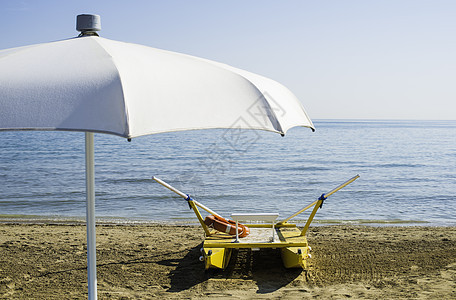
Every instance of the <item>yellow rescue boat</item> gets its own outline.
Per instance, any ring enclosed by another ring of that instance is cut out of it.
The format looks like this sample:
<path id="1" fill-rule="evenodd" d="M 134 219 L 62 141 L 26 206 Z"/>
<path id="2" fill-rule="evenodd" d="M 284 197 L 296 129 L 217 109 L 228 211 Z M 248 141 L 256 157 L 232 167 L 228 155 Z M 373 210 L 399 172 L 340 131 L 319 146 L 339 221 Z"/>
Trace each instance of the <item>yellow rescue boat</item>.
<path id="1" fill-rule="evenodd" d="M 328 197 L 357 179 L 360 175 L 357 175 L 327 193 L 322 195 L 315 201 L 284 220 L 277 222 L 276 221 L 280 214 L 274 213 L 243 213 L 231 214 L 231 220 L 224 219 L 220 215 L 158 178 L 153 177 L 154 180 L 186 199 L 188 203 L 195 213 L 205 233 L 205 239 L 201 250 L 202 254 L 200 260 L 204 262 L 205 269 L 213 268 L 224 269 L 228 266 L 233 249 L 247 248 L 254 250 L 259 250 L 263 248 L 276 248 L 280 249 L 283 263 L 286 268 L 301 268 L 306 269 L 307 265 L 306 262 L 311 256 L 309 252 L 311 249 L 307 242 L 306 233 L 317 211 Z M 295 217 L 311 207 L 314 207 L 303 229 L 299 229 L 295 224 L 288 223 L 289 220 Z M 212 225 L 207 225 L 209 219 L 213 221 L 215 218 L 209 218 L 203 219 L 198 207 L 206 211 L 217 219 L 223 220 L 225 225 L 224 229 L 215 230 Z M 243 231 L 240 227 L 248 227 L 249 232 L 246 236 L 241 238 Z M 252 221 L 256 222 L 243 225 L 239 225 L 245 221 Z"/>

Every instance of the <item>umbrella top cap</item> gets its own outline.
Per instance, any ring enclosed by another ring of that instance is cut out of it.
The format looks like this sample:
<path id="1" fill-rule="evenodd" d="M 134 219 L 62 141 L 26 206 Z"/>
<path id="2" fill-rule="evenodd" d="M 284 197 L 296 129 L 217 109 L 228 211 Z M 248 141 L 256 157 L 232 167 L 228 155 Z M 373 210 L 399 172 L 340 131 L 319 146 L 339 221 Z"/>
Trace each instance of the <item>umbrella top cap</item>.
<path id="1" fill-rule="evenodd" d="M 99 15 L 89 14 L 82 14 L 77 16 L 76 25 L 76 30 L 81 32 L 79 36 L 97 36 L 99 35 L 95 32 L 101 30 L 101 20 Z"/>

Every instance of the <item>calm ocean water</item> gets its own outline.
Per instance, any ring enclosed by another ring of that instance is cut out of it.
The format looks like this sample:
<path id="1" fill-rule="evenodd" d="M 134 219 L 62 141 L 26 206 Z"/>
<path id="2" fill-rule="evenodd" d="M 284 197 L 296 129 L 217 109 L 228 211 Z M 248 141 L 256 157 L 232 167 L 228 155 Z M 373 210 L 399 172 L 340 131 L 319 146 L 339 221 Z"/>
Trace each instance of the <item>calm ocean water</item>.
<path id="1" fill-rule="evenodd" d="M 115 136 L 95 134 L 96 214 L 103 220 L 115 222 L 139 222 L 158 221 L 196 224 L 196 218 L 183 199 L 151 180 L 152 175 L 163 179 L 217 212 L 228 217 L 233 212 L 278 212 L 283 219 L 358 173 L 361 178 L 328 198 L 316 217 L 316 224 L 343 223 L 456 225 L 456 121 L 341 121 L 321 120 L 315 122 L 317 131 L 313 133 L 308 128 L 293 128 L 284 138 L 274 133 L 254 131 L 216 130 L 191 131 L 161 134 L 137 138 L 130 142 Z M 85 187 L 84 134 L 73 132 L 0 132 L 2 139 L 0 146 L 0 220 L 25 219 L 83 220 L 85 216 Z M 309 214 L 305 213 L 295 219 L 301 225 Z"/>

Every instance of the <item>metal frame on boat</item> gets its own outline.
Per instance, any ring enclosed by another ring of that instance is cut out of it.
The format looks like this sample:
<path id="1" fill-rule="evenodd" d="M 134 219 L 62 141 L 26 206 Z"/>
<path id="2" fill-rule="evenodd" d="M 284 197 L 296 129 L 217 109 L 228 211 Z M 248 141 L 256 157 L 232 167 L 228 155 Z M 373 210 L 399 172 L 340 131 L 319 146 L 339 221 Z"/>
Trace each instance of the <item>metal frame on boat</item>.
<path id="1" fill-rule="evenodd" d="M 231 218 L 236 225 L 236 236 L 210 228 L 205 222 L 198 208 L 202 209 L 212 215 L 222 218 L 219 214 L 193 199 L 187 194 L 183 193 L 157 177 L 153 177 L 154 180 L 184 198 L 195 213 L 205 233 L 205 239 L 201 250 L 202 254 L 200 260 L 204 262 L 205 269 L 213 268 L 224 269 L 228 266 L 233 249 L 247 248 L 254 250 L 258 250 L 262 248 L 276 248 L 280 249 L 283 263 L 286 268 L 301 268 L 305 269 L 307 265 L 307 259 L 311 257 L 310 250 L 306 237 L 306 233 L 318 209 L 322 207 L 323 202 L 331 195 L 359 178 L 358 174 L 329 192 L 321 195 L 318 199 L 282 221 L 276 222 L 279 214 L 275 213 L 259 213 L 249 214 L 245 213 L 231 214 Z M 299 229 L 295 224 L 288 223 L 289 220 L 307 210 L 313 206 L 313 209 L 303 229 Z M 249 235 L 243 238 L 238 237 L 238 227 L 240 221 L 253 221 L 258 223 L 246 224 L 250 231 Z"/>

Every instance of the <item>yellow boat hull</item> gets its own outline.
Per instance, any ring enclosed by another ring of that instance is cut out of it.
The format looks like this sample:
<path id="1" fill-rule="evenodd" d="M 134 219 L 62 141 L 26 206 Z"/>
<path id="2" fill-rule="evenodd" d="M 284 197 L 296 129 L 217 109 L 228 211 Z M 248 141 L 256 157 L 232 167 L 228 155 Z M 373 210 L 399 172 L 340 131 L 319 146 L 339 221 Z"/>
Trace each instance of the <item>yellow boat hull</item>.
<path id="1" fill-rule="evenodd" d="M 286 268 L 301 268 L 306 269 L 307 266 L 306 263 L 308 256 L 308 248 L 306 247 L 284 247 L 286 248 L 281 248 L 281 255 L 283 263 Z"/>
<path id="2" fill-rule="evenodd" d="M 224 269 L 228 266 L 231 255 L 232 249 L 230 248 L 203 248 L 203 256 L 206 270 L 210 268 L 223 269 Z"/>

